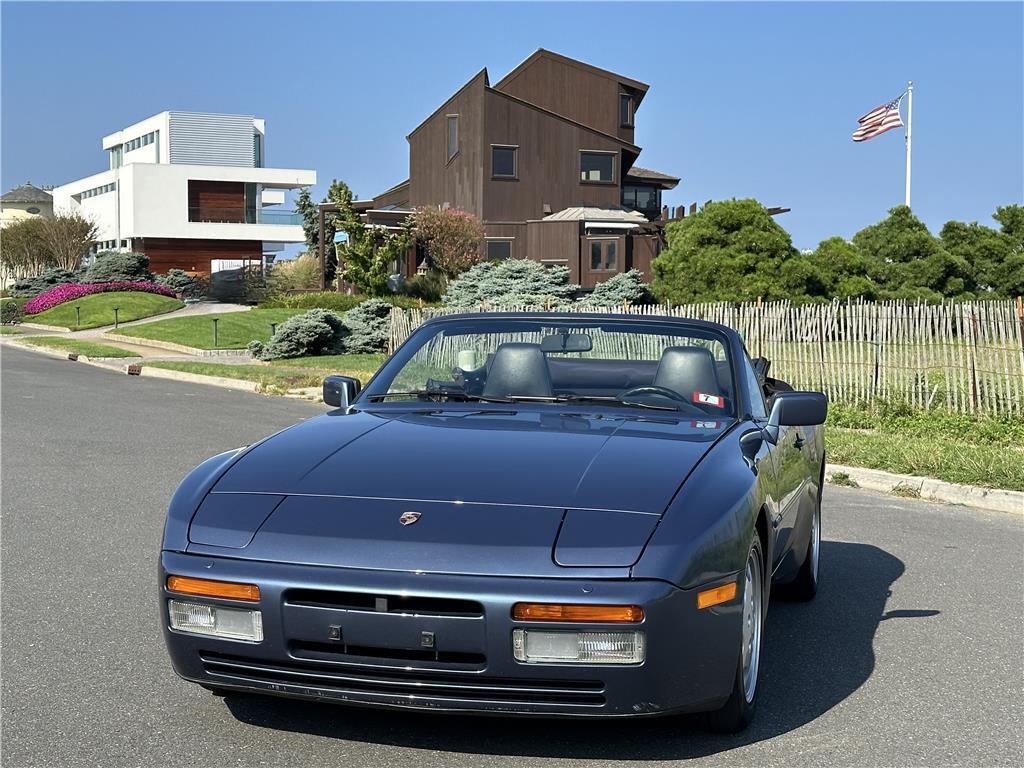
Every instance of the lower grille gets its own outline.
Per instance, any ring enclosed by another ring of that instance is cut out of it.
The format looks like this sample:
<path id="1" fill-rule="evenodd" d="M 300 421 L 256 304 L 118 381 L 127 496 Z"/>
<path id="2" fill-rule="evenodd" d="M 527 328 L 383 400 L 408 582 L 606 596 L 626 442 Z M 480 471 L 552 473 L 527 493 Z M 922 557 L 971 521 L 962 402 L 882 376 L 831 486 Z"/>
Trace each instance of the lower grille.
<path id="1" fill-rule="evenodd" d="M 269 663 L 238 657 L 204 653 L 201 657 L 206 673 L 224 683 L 287 691 L 289 686 L 304 689 L 314 689 L 326 695 L 334 694 L 341 699 L 349 694 L 380 699 L 385 702 L 403 697 L 411 704 L 433 702 L 549 705 L 602 706 L 605 702 L 603 681 L 555 680 L 520 678 L 490 678 L 469 674 L 459 675 L 410 670 L 372 670 L 331 665 Z"/>
<path id="2" fill-rule="evenodd" d="M 447 651 L 398 649 L 373 646 L 342 645 L 302 642 L 293 642 L 290 647 L 291 655 L 303 659 L 331 662 L 340 661 L 353 661 L 352 657 L 357 657 L 361 660 L 383 659 L 405 661 L 421 661 L 471 666 L 482 669 L 486 663 L 486 655 L 478 653 L 458 652 Z"/>

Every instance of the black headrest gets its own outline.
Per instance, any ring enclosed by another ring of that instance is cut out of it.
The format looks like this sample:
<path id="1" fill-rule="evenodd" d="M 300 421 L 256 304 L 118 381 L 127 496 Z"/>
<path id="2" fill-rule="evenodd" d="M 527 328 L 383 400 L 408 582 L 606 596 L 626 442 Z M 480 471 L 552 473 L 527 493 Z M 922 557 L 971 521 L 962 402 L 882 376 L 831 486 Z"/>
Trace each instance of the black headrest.
<path id="1" fill-rule="evenodd" d="M 678 393 L 691 400 L 696 392 L 720 396 L 721 391 L 716 372 L 714 357 L 708 348 L 694 346 L 678 346 L 664 348 L 654 380 L 654 385 L 665 387 Z"/>
<path id="2" fill-rule="evenodd" d="M 483 391 L 483 397 L 503 398 L 512 395 L 538 397 L 551 397 L 553 392 L 550 374 L 545 356 L 539 344 L 521 343 L 504 343 L 499 346 L 489 367 Z"/>

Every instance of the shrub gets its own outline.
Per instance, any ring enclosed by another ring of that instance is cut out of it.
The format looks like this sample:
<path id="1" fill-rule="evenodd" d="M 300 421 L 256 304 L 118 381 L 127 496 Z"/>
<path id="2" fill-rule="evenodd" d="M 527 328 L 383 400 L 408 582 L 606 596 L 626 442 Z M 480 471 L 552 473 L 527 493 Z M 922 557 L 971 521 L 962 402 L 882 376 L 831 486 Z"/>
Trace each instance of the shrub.
<path id="1" fill-rule="evenodd" d="M 632 304 L 640 304 L 652 302 L 652 297 L 647 285 L 643 282 L 643 273 L 638 270 L 634 269 L 627 272 L 618 274 L 603 282 L 597 284 L 591 294 L 582 298 L 579 303 L 584 306 L 603 307 L 621 306 L 625 300 Z"/>
<path id="2" fill-rule="evenodd" d="M 32 315 L 37 314 L 63 303 L 96 293 L 126 291 L 151 293 L 174 297 L 176 293 L 165 286 L 150 282 L 110 282 L 104 283 L 83 284 L 79 283 L 58 285 L 27 302 L 24 306 L 25 314 Z"/>
<path id="3" fill-rule="evenodd" d="M 35 276 L 23 278 L 13 283 L 9 291 L 11 297 L 32 298 L 57 285 L 79 282 L 83 274 L 52 267 Z"/>
<path id="4" fill-rule="evenodd" d="M 320 274 L 319 260 L 311 254 L 302 254 L 296 259 L 275 262 L 268 271 L 267 278 L 268 291 L 272 294 L 283 294 L 290 291 L 316 288 L 319 284 Z"/>
<path id="5" fill-rule="evenodd" d="M 494 306 L 509 306 L 542 305 L 549 301 L 559 303 L 570 299 L 580 287 L 569 282 L 570 272 L 568 267 L 557 265 L 547 267 L 536 261 L 517 259 L 510 259 L 498 262 L 485 262 L 478 264 L 450 283 L 443 300 L 446 305 L 458 308 L 473 308 L 484 302 Z"/>
<path id="6" fill-rule="evenodd" d="M 171 269 L 164 275 L 158 275 L 154 281 L 169 288 L 177 294 L 184 298 L 200 298 L 204 293 L 204 287 L 200 279 L 180 269 Z"/>
<path id="7" fill-rule="evenodd" d="M 250 343 L 249 349 L 257 359 L 267 360 L 317 355 L 336 354 L 344 351 L 344 340 L 348 334 L 348 330 L 337 315 L 322 309 L 313 309 L 301 315 L 297 315 L 281 323 L 267 344 L 263 345 L 258 342 Z"/>
<path id="8" fill-rule="evenodd" d="M 345 351 L 349 353 L 368 353 L 386 351 L 389 339 L 391 303 L 378 299 L 368 299 L 344 315 L 343 322 L 350 332 L 344 341 Z"/>
<path id="9" fill-rule="evenodd" d="M 278 295 L 269 297 L 260 304 L 260 308 L 284 308 L 307 309 L 319 308 L 329 310 L 339 314 L 346 312 L 366 300 L 366 296 L 345 294 L 331 291 L 324 291 L 286 295 Z"/>
<path id="10" fill-rule="evenodd" d="M 450 278 L 465 271 L 480 261 L 484 238 L 484 226 L 473 214 L 452 208 L 444 209 L 427 206 L 417 208 L 413 217 L 416 239 L 424 244 L 432 266 Z"/>
<path id="11" fill-rule="evenodd" d="M 7 325 L 11 325 L 19 323 L 23 316 L 23 312 L 21 304 L 17 301 L 12 299 L 5 299 L 0 304 L 0 324 Z"/>
<path id="12" fill-rule="evenodd" d="M 90 283 L 103 283 L 115 281 L 152 281 L 153 277 L 149 270 L 149 258 L 145 255 L 140 253 L 121 251 L 104 251 L 97 254 L 93 262 L 88 268 L 83 282 Z"/>
<path id="13" fill-rule="evenodd" d="M 401 293 L 414 299 L 420 299 L 427 303 L 435 303 L 440 301 L 445 289 L 444 276 L 437 271 L 431 270 L 406 280 L 402 286 Z"/>

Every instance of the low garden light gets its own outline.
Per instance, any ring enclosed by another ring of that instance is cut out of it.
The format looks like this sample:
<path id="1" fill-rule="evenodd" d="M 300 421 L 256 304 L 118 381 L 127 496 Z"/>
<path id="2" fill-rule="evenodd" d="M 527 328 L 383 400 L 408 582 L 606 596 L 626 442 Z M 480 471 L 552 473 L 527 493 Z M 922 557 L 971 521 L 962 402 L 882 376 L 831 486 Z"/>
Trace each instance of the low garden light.
<path id="1" fill-rule="evenodd" d="M 273 337 L 276 333 L 276 331 L 277 323 L 270 323 L 271 331 L 271 337 Z"/>
<path id="2" fill-rule="evenodd" d="M 76 305 L 75 307 L 76 317 L 76 327 L 80 327 L 80 305 Z"/>
<path id="3" fill-rule="evenodd" d="M 211 318 L 212 325 L 213 347 L 215 350 L 218 346 L 218 318 L 214 317 L 215 318 Z"/>
<path id="4" fill-rule="evenodd" d="M 113 307 L 114 317 L 114 328 L 117 329 L 119 324 L 118 314 L 119 312 L 119 307 Z"/>

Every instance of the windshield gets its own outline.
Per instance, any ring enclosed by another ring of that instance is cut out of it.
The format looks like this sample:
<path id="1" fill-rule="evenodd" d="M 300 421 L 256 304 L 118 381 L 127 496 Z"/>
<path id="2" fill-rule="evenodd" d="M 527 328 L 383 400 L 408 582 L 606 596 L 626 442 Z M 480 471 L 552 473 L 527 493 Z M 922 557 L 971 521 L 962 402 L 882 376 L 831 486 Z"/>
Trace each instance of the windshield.
<path id="1" fill-rule="evenodd" d="M 733 372 L 726 338 L 713 330 L 681 323 L 613 321 L 568 316 L 564 319 L 475 318 L 423 326 L 389 361 L 360 398 L 361 403 L 412 400 L 439 402 L 474 402 L 597 403 L 619 408 L 645 408 L 681 412 L 691 416 L 723 418 L 736 414 Z"/>

